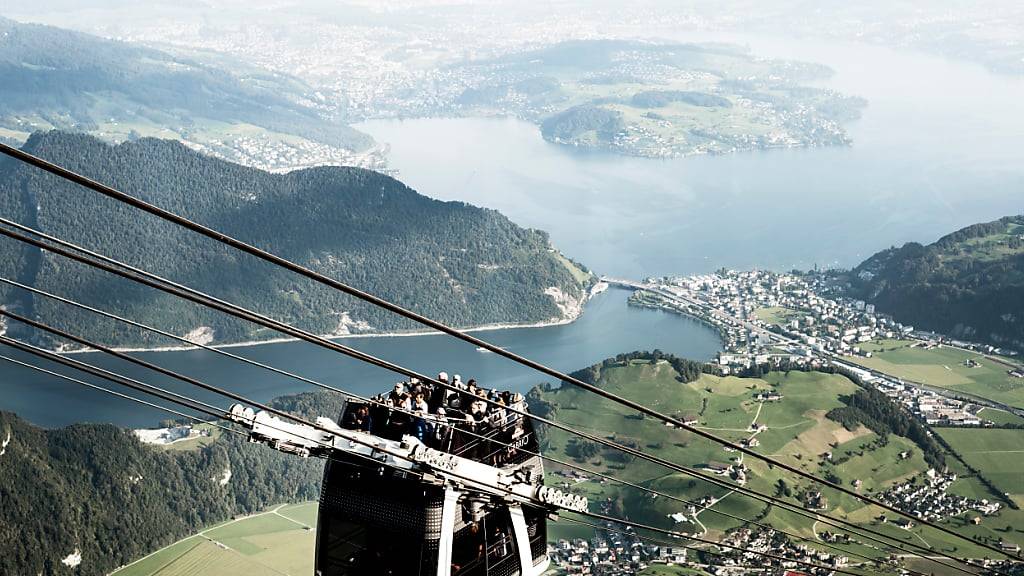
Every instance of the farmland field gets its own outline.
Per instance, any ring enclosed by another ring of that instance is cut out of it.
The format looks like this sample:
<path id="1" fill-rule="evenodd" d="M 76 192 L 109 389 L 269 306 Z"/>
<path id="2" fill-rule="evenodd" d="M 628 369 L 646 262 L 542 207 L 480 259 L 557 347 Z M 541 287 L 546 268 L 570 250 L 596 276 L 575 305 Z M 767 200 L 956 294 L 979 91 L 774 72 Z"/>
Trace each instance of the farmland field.
<path id="1" fill-rule="evenodd" d="M 756 423 L 768 427 L 755 435 L 760 444 L 753 449 L 816 475 L 828 474 L 847 487 L 858 483 L 864 493 L 883 491 L 894 484 L 920 477 L 928 468 L 921 449 L 909 439 L 890 434 L 882 436 L 861 425 L 851 430 L 825 417 L 829 410 L 843 405 L 840 398 L 855 391 L 857 386 L 842 376 L 811 372 L 770 373 L 759 379 L 703 375 L 694 382 L 682 383 L 669 363 L 637 360 L 602 368 L 599 387 L 671 414 L 682 415 L 697 421 L 697 426 L 733 441 L 751 437 L 750 425 Z M 614 510 L 638 521 L 685 532 L 699 532 L 712 539 L 743 523 L 727 515 L 749 518 L 765 515 L 765 523 L 807 538 L 830 528 L 788 511 L 766 505 L 730 489 L 638 459 L 624 458 L 602 447 L 581 455 L 565 433 L 548 429 L 546 453 L 585 467 L 633 482 L 680 499 L 657 497 L 606 480 L 569 481 L 558 473 L 558 465 L 548 466 L 548 480 L 587 494 L 594 501 L 611 502 Z M 739 456 L 686 431 L 671 429 L 651 418 L 642 418 L 626 409 L 571 388 L 544 391 L 542 397 L 556 406 L 556 419 L 604 437 L 610 437 L 675 463 L 700 468 L 710 462 L 729 463 Z M 827 489 L 828 511 L 904 542 L 937 546 L 966 555 L 985 556 L 981 548 L 928 528 L 899 529 L 892 523 L 877 523 L 880 511 L 846 495 Z M 789 500 L 796 503 L 798 494 L 821 487 L 748 456 L 743 461 L 749 468 L 746 487 L 775 496 L 783 490 L 792 494 Z M 1004 531 L 1007 524 L 1024 526 L 1024 516 L 1020 511 L 1005 509 L 976 525 L 968 524 L 968 515 L 950 518 L 946 524 L 969 537 L 997 543 L 1000 538 L 1024 543 L 1024 531 Z M 956 481 L 953 492 L 978 499 L 994 498 L 990 491 L 971 477 Z M 697 507 L 696 523 L 686 504 L 709 495 L 719 500 L 709 508 Z M 878 548 L 863 541 L 842 548 L 877 558 Z M 760 403 L 753 398 L 756 392 L 776 391 L 782 399 Z M 668 515 L 686 513 L 685 519 L 676 523 Z"/>
<path id="2" fill-rule="evenodd" d="M 315 528 L 317 502 L 309 502 L 295 505 L 280 506 L 262 513 L 214 526 L 115 572 L 115 576 L 248 576 L 278 575 L 282 574 L 303 575 L 312 574 L 315 531 L 305 527 Z"/>
<path id="3" fill-rule="evenodd" d="M 1024 425 L 1024 418 L 1003 410 L 1001 410 L 990 408 L 985 408 L 980 411 L 978 415 L 983 419 L 988 420 L 997 425 L 1007 424 L 1020 425 Z"/>
<path id="4" fill-rule="evenodd" d="M 1002 491 L 1019 497 L 1024 495 L 1024 430 L 1012 429 L 963 429 L 945 428 L 939 430 L 942 436 L 970 465 L 979 470 Z"/>
<path id="5" fill-rule="evenodd" d="M 637 360 L 603 368 L 598 383 L 602 388 L 672 414 L 697 422 L 696 426 L 732 440 L 758 438 L 755 450 L 817 475 L 827 474 L 848 487 L 858 480 L 861 491 L 874 493 L 927 471 L 921 450 L 912 441 L 896 435 L 881 435 L 861 425 L 848 429 L 826 417 L 829 410 L 843 405 L 841 398 L 857 390 L 854 383 L 839 375 L 800 372 L 770 373 L 759 379 L 704 375 L 690 383 L 681 382 L 670 363 Z M 559 430 L 548 429 L 545 436 L 546 454 L 651 488 L 670 496 L 655 498 L 616 482 L 566 478 L 557 464 L 547 465 L 547 483 L 565 486 L 598 502 L 609 503 L 612 516 L 626 514 L 633 520 L 715 538 L 743 523 L 734 517 L 762 517 L 764 522 L 810 540 L 829 528 L 790 511 L 768 506 L 732 490 L 732 479 L 722 486 L 596 446 L 581 451 L 581 445 Z M 215 576 L 259 576 L 272 573 L 311 574 L 315 540 L 316 502 L 277 507 L 260 514 L 211 527 L 117 572 L 117 576 Z M 603 437 L 609 437 L 665 459 L 694 468 L 734 461 L 739 455 L 687 431 L 677 430 L 576 389 L 566 387 L 540 393 L 554 407 L 556 420 Z M 992 473 L 990 480 L 1009 492 L 1023 492 L 1024 459 L 1009 454 L 1020 450 L 1024 430 L 940 429 L 940 433 L 971 464 Z M 851 497 L 826 489 L 829 513 L 840 515 L 906 543 L 928 544 L 965 555 L 985 556 L 981 549 L 930 529 L 905 530 L 874 521 L 880 513 Z M 1024 543 L 1024 511 L 1005 509 L 975 525 L 969 522 L 970 514 L 948 520 L 948 525 L 969 537 Z M 822 488 L 748 456 L 747 487 L 766 494 L 783 495 L 796 504 L 801 493 Z M 975 499 L 992 498 L 992 492 L 951 457 L 946 460 L 960 476 L 950 491 Z M 549 522 L 549 540 L 588 538 L 593 530 L 568 521 Z M 873 557 L 884 555 L 879 548 L 856 542 L 842 545 L 845 550 Z M 695 516 L 686 504 L 706 496 L 717 499 L 710 507 L 700 505 Z M 689 574 L 672 567 L 656 566 L 647 573 L 654 575 Z M 755 400 L 755 394 L 774 391 L 780 398 L 768 401 Z M 676 523 L 668 515 L 683 512 L 688 518 Z M 754 433 L 751 425 L 767 427 Z"/>
<path id="6" fill-rule="evenodd" d="M 944 388 L 1018 407 L 1024 407 L 1024 379 L 1011 376 L 1007 373 L 1007 367 L 977 353 L 941 346 L 932 348 L 893 341 L 888 341 L 881 343 L 865 343 L 861 349 L 874 352 L 872 358 L 850 357 L 850 361 L 906 380 Z M 971 367 L 966 364 L 969 359 L 974 361 L 979 365 Z"/>

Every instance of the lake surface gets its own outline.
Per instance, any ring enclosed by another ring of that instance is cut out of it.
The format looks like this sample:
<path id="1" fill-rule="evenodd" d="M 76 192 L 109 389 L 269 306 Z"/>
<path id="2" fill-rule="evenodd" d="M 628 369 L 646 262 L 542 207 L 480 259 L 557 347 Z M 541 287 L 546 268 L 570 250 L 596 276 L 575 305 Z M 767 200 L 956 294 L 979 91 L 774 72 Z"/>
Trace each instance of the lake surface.
<path id="1" fill-rule="evenodd" d="M 781 150 L 667 160 L 631 158 L 609 153 L 585 153 L 545 142 L 534 124 L 508 119 L 433 119 L 366 122 L 359 127 L 391 147 L 391 162 L 401 180 L 425 195 L 496 208 L 519 224 L 549 231 L 557 247 L 600 273 L 630 277 L 704 272 L 724 267 L 738 268 L 809 269 L 815 265 L 851 267 L 880 249 L 910 241 L 930 242 L 963 226 L 1024 212 L 1024 79 L 991 74 L 979 66 L 913 53 L 860 45 L 718 35 L 688 35 L 677 40 L 723 40 L 749 45 L 756 54 L 821 62 L 835 68 L 835 76 L 820 85 L 869 99 L 862 118 L 846 125 L 854 141 L 853 147 Z"/>
<path id="2" fill-rule="evenodd" d="M 636 278 L 652 275 L 695 273 L 726 267 L 808 268 L 816 264 L 850 266 L 882 248 L 912 240 L 927 242 L 965 225 L 1020 212 L 1024 209 L 1024 79 L 993 75 L 977 66 L 875 47 L 742 37 L 703 36 L 678 39 L 740 41 L 763 55 L 814 60 L 833 66 L 837 74 L 823 85 L 870 100 L 862 119 L 847 125 L 855 143 L 849 148 L 790 150 L 671 160 L 653 160 L 577 151 L 544 142 L 534 124 L 502 119 L 438 119 L 368 122 L 361 127 L 392 147 L 392 162 L 402 180 L 425 195 L 496 208 L 520 224 L 547 230 L 558 247 L 597 272 Z M 581 320 L 566 326 L 485 332 L 484 339 L 568 372 L 622 352 L 654 348 L 696 359 L 711 358 L 721 345 L 715 332 L 683 317 L 626 307 L 626 292 L 612 290 L 592 300 Z M 0 409 L 14 411 L 40 425 L 57 426 L 84 420 L 146 427 L 165 417 L 160 413 L 0 363 Z M 479 379 L 483 385 L 524 390 L 546 379 L 496 356 L 441 336 L 348 339 L 351 346 L 424 372 L 448 371 Z M 396 377 L 301 342 L 235 349 L 231 351 L 364 395 L 386 389 Z M 307 385 L 238 364 L 204 351 L 143 354 L 164 366 L 262 400 L 309 389 Z M 194 390 L 96 355 L 78 357 L 191 395 Z"/>
<path id="3" fill-rule="evenodd" d="M 669 313 L 626 306 L 627 291 L 610 290 L 594 298 L 579 321 L 561 326 L 486 331 L 477 334 L 504 348 L 565 371 L 573 371 L 622 352 L 658 349 L 695 359 L 709 359 L 721 348 L 718 334 L 698 322 Z M 0 409 L 13 411 L 30 421 L 45 426 L 60 426 L 80 421 L 109 422 L 138 427 L 149 426 L 167 418 L 167 414 L 23 368 L 0 361 L 0 378 L 3 382 Z M 442 335 L 341 339 L 347 345 L 432 376 L 442 370 L 478 380 L 484 386 L 523 391 L 551 379 L 490 353 L 478 352 L 473 346 Z M 398 377 L 384 370 L 363 364 L 301 341 L 228 349 L 232 352 L 358 394 L 371 395 L 388 390 Z M 139 357 L 175 371 L 242 394 L 259 401 L 313 389 L 307 384 L 262 370 L 207 351 L 143 353 Z M 199 392 L 187 385 L 97 353 L 75 355 L 74 358 L 225 407 L 231 404 L 213 395 Z M 72 371 L 52 368 L 57 371 L 80 377 Z M 108 387 L 116 386 L 97 380 L 93 382 Z"/>

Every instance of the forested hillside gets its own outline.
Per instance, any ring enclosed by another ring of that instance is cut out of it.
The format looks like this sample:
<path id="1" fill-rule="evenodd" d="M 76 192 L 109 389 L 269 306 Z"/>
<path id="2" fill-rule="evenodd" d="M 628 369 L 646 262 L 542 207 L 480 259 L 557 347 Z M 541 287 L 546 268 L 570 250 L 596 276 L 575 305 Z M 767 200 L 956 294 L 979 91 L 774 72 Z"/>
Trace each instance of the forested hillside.
<path id="1" fill-rule="evenodd" d="M 877 253 L 855 269 L 851 279 L 855 294 L 875 304 L 879 310 L 893 315 L 902 322 L 922 328 L 1017 349 L 1024 348 L 1024 216 L 1016 216 L 967 227 L 926 246 L 913 242 Z"/>
<path id="2" fill-rule="evenodd" d="M 288 456 L 261 445 L 249 444 L 244 437 L 225 433 L 209 446 L 192 450 L 168 450 L 142 444 L 131 432 L 111 425 L 81 424 L 54 430 L 40 429 L 7 412 L 0 412 L 0 440 L 9 439 L 0 457 L 0 542 L 4 542 L 0 562 L 0 574 L 101 575 L 213 523 L 225 520 L 234 515 L 254 512 L 274 503 L 318 499 L 322 473 L 322 461 Z M 276 406 L 305 416 L 337 414 L 341 397 L 324 393 L 310 393 L 276 400 Z M 81 564 L 71 569 L 61 561 L 76 552 L 81 553 Z"/>
<path id="3" fill-rule="evenodd" d="M 246 147 L 274 147 L 279 155 L 287 150 L 285 143 L 301 138 L 310 144 L 348 150 L 364 150 L 372 144 L 372 138 L 349 127 L 335 111 L 338 104 L 318 101 L 315 90 L 296 78 L 233 65 L 229 71 L 161 51 L 48 26 L 20 23 L 0 17 L 0 136 L 23 140 L 33 131 L 53 128 L 88 132 L 113 141 L 148 135 L 179 138 L 234 159 Z"/>
<path id="4" fill-rule="evenodd" d="M 423 197 L 390 177 L 357 168 L 323 167 L 276 175 L 214 159 L 190 150 L 177 142 L 151 139 L 111 146 L 85 135 L 54 132 L 32 136 L 25 149 L 304 265 L 447 323 L 463 327 L 486 324 L 548 321 L 576 313 L 584 297 L 584 275 L 550 247 L 546 233 L 520 228 L 496 211 Z M 320 334 L 402 330 L 416 326 L 355 299 L 344 296 L 15 161 L 6 159 L 0 162 L 0 214 L 103 253 Z M 85 267 L 5 239 L 0 242 L 0 274 L 184 335 L 204 327 L 212 328 L 214 343 L 236 342 L 277 336 L 244 323 Z M 53 302 L 2 287 L 0 300 L 45 321 L 104 342 L 122 345 L 166 345 L 170 344 Z"/>

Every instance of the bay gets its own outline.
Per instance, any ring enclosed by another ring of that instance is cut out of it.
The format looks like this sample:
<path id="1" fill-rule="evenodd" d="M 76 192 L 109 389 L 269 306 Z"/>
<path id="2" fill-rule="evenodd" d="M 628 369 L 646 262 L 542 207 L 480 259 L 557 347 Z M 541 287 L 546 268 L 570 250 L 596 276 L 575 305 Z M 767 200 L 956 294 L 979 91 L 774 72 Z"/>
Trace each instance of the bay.
<path id="1" fill-rule="evenodd" d="M 591 300 L 584 315 L 575 322 L 559 326 L 505 329 L 481 332 L 477 335 L 508 350 L 565 371 L 573 371 L 622 352 L 658 349 L 694 359 L 708 360 L 721 348 L 718 335 L 703 324 L 665 312 L 627 307 L 627 291 L 611 289 Z M 4 362 L 0 364 L 0 409 L 12 411 L 40 426 L 55 427 L 78 422 L 106 422 L 135 427 L 152 426 L 171 415 L 158 411 Z M 472 345 L 439 335 L 347 338 L 339 342 L 432 376 L 441 371 L 477 379 L 482 386 L 525 392 L 538 384 L 552 379 L 491 353 L 478 352 Z M 357 394 L 372 395 L 388 390 L 399 377 L 382 369 L 370 366 L 304 342 L 286 342 L 233 348 L 227 351 Z M 311 385 L 202 350 L 135 353 L 136 357 L 263 402 L 287 394 L 315 390 Z M 225 410 L 231 402 L 148 370 L 98 353 L 74 354 L 75 359 L 209 402 Z M 110 388 L 118 386 L 48 364 L 47 368 Z M 35 358 L 11 354 L 17 358 L 39 364 Z"/>
<path id="2" fill-rule="evenodd" d="M 1024 210 L 1024 114 L 1024 79 L 994 75 L 977 66 L 915 53 L 855 44 L 741 36 L 676 35 L 674 40 L 722 40 L 747 44 L 758 54 L 818 61 L 832 66 L 837 73 L 821 85 L 869 99 L 863 118 L 847 125 L 855 144 L 848 148 L 779 150 L 670 160 L 655 160 L 585 152 L 546 143 L 535 125 L 512 119 L 434 119 L 369 121 L 359 127 L 392 147 L 391 161 L 401 180 L 425 195 L 498 209 L 519 224 L 548 230 L 556 247 L 600 273 L 629 277 L 706 272 L 718 268 L 808 268 L 815 265 L 852 266 L 878 249 L 912 240 L 927 242 L 962 226 Z M 627 307 L 625 291 L 610 290 L 590 301 L 581 320 L 563 326 L 498 330 L 481 333 L 486 340 L 568 372 L 622 352 L 654 348 L 695 359 L 710 359 L 721 346 L 716 334 L 705 326 L 681 317 Z M 58 426 L 83 421 L 150 427 L 165 415 L 6 364 L 0 364 L 0 409 L 13 411 L 42 426 Z M 445 371 L 479 379 L 484 386 L 522 390 L 549 379 L 450 338 L 432 335 L 345 339 L 346 344 L 426 373 Z M 304 343 L 291 342 L 231 349 L 236 353 L 363 395 L 388 389 L 395 376 Z M 311 389 L 307 385 L 201 351 L 141 353 L 145 359 L 260 400 Z M 75 357 L 191 395 L 194 389 L 95 353 Z M 226 402 L 200 393 L 200 397 L 226 408 Z"/>
<path id="3" fill-rule="evenodd" d="M 428 196 L 496 208 L 518 224 L 547 230 L 558 248 L 601 273 L 628 277 L 709 272 L 722 267 L 780 269 L 853 266 L 880 249 L 910 241 L 930 242 L 961 227 L 1024 211 L 1024 78 L 992 74 L 978 65 L 916 53 L 860 44 L 741 35 L 676 33 L 672 41 L 725 41 L 747 46 L 757 55 L 820 62 L 833 68 L 835 75 L 815 84 L 869 100 L 861 119 L 846 124 L 854 144 L 849 147 L 776 150 L 658 160 L 579 150 L 546 142 L 535 125 L 514 119 L 455 118 L 370 121 L 358 127 L 391 146 L 391 163 L 402 181 Z"/>

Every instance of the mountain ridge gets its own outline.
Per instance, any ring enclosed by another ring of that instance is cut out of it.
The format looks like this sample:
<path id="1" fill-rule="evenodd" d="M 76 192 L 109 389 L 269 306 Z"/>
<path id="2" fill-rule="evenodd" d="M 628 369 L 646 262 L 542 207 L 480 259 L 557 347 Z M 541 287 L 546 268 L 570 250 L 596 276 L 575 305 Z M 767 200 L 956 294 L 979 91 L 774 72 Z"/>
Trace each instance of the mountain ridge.
<path id="1" fill-rule="evenodd" d="M 299 79 L 234 62 L 229 68 L 207 64 L 169 52 L 46 25 L 21 23 L 0 17 L 0 137 L 22 143 L 32 132 L 47 129 L 84 131 L 113 143 L 143 136 L 174 137 L 212 154 L 258 167 L 285 168 L 315 164 L 312 157 L 333 163 L 352 163 L 374 144 L 371 137 L 350 127 L 339 112 L 343 106 L 321 100 L 316 90 Z"/>
<path id="2" fill-rule="evenodd" d="M 464 328 L 490 324 L 540 323 L 567 319 L 554 294 L 564 295 L 577 310 L 587 296 L 581 271 L 571 269 L 542 232 L 520 228 L 496 211 L 427 198 L 388 176 L 359 168 L 322 167 L 276 175 L 198 154 L 177 142 L 148 139 L 111 146 L 86 135 L 52 132 L 32 136 L 26 150 L 216 229 L 439 320 Z M 0 213 L 47 232 L 319 334 L 407 331 L 418 326 L 202 237 L 30 167 L 7 160 L 0 163 Z M 270 333 L 50 255 L 41 256 L 9 239 L 0 243 L 0 271 L 5 276 L 78 301 L 97 304 L 110 311 L 181 334 L 212 327 L 218 344 L 269 339 Z M 29 299 L 6 287 L 0 296 L 47 322 L 112 345 L 150 346 L 153 338 L 38 297 Z"/>
<path id="3" fill-rule="evenodd" d="M 876 305 L 877 310 L 891 314 L 901 322 L 967 339 L 1020 349 L 1024 347 L 1024 215 L 1006 217 L 990 222 L 971 225 L 946 235 L 929 245 L 912 242 L 876 253 L 855 268 L 851 275 L 852 294 Z"/>

